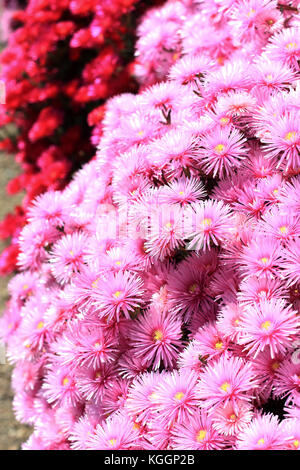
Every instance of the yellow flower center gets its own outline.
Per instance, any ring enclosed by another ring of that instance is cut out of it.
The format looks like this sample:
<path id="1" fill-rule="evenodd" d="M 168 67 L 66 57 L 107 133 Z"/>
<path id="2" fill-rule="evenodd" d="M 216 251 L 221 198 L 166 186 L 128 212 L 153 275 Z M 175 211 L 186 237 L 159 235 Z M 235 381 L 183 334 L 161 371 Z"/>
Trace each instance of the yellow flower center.
<path id="1" fill-rule="evenodd" d="M 221 390 L 225 392 L 228 392 L 230 388 L 230 384 L 228 382 L 224 382 L 220 387 Z"/>
<path id="2" fill-rule="evenodd" d="M 68 377 L 65 377 L 62 382 L 63 386 L 67 386 L 68 385 L 70 381 Z"/>
<path id="3" fill-rule="evenodd" d="M 197 287 L 198 287 L 196 283 L 194 284 L 193 284 L 189 287 L 188 291 L 191 293 L 194 293 L 196 291 Z"/>
<path id="4" fill-rule="evenodd" d="M 182 392 L 178 392 L 176 393 L 174 398 L 178 401 L 181 401 L 184 397 L 184 393 Z"/>
<path id="5" fill-rule="evenodd" d="M 184 191 L 180 191 L 179 194 L 181 196 L 185 195 L 184 194 Z"/>
<path id="6" fill-rule="evenodd" d="M 272 323 L 268 320 L 266 321 L 261 324 L 261 328 L 267 330 L 269 330 L 271 328 L 272 324 Z"/>
<path id="7" fill-rule="evenodd" d="M 121 265 L 121 260 L 120 262 L 119 260 L 114 263 L 119 266 Z"/>
<path id="8" fill-rule="evenodd" d="M 262 264 L 266 265 L 269 261 L 269 258 L 268 257 L 265 257 L 261 258 L 261 260 Z"/>
<path id="9" fill-rule="evenodd" d="M 40 321 L 37 326 L 37 329 L 40 330 L 44 327 L 44 322 L 42 321 Z"/>
<path id="10" fill-rule="evenodd" d="M 143 136 L 144 135 L 144 131 L 142 130 L 141 129 L 138 133 L 138 136 Z"/>
<path id="11" fill-rule="evenodd" d="M 116 445 L 117 441 L 117 440 L 113 438 L 114 439 L 110 439 L 109 441 L 109 445 L 112 447 Z"/>
<path id="12" fill-rule="evenodd" d="M 205 228 L 211 226 L 212 222 L 212 219 L 210 218 L 205 218 L 204 220 L 203 218 L 202 224 L 203 228 Z"/>
<path id="13" fill-rule="evenodd" d="M 230 119 L 226 117 L 222 117 L 220 120 L 220 124 L 223 125 L 224 125 L 228 124 L 229 120 Z"/>
<path id="14" fill-rule="evenodd" d="M 292 50 L 297 48 L 298 47 L 297 43 L 293 42 L 289 42 L 291 43 L 286 44 L 286 48 L 289 50 Z"/>
<path id="15" fill-rule="evenodd" d="M 299 447 L 299 439 L 298 441 L 297 439 L 293 441 L 293 443 L 294 447 L 298 449 Z"/>
<path id="16" fill-rule="evenodd" d="M 205 430 L 199 430 L 199 432 L 197 434 L 196 438 L 197 442 L 200 442 L 204 440 L 207 434 L 207 431 Z"/>
<path id="17" fill-rule="evenodd" d="M 284 138 L 286 141 L 290 141 L 294 139 L 296 137 L 296 133 L 295 131 L 291 131 L 287 133 Z"/>
<path id="18" fill-rule="evenodd" d="M 248 17 L 252 16 L 257 12 L 253 9 L 251 9 L 247 14 Z"/>
<path id="19" fill-rule="evenodd" d="M 287 232 L 287 226 L 281 226 L 279 229 L 279 230 L 282 234 L 286 234 Z"/>
<path id="20" fill-rule="evenodd" d="M 116 291 L 113 295 L 114 297 L 118 299 L 122 294 L 122 291 Z"/>
<path id="21" fill-rule="evenodd" d="M 271 366 L 272 370 L 276 371 L 279 367 L 280 365 L 278 361 L 274 361 L 276 362 L 273 362 Z"/>
<path id="22" fill-rule="evenodd" d="M 98 286 L 98 285 L 100 278 L 97 278 L 96 280 L 92 282 L 92 286 L 93 288 L 97 288 Z"/>
<path id="23" fill-rule="evenodd" d="M 27 290 L 29 288 L 28 284 L 24 284 L 23 286 L 23 290 Z"/>
<path id="24" fill-rule="evenodd" d="M 163 332 L 160 330 L 155 330 L 153 335 L 153 339 L 156 341 L 161 341 L 163 338 Z"/>
<path id="25" fill-rule="evenodd" d="M 72 250 L 68 252 L 71 254 L 69 255 L 74 256 L 74 252 Z"/>
<path id="26" fill-rule="evenodd" d="M 169 222 L 165 224 L 165 228 L 169 230 L 173 228 L 173 227 L 172 223 Z"/>
<path id="27" fill-rule="evenodd" d="M 237 417 L 233 412 L 229 417 L 230 420 L 235 421 L 236 421 Z"/>
<path id="28" fill-rule="evenodd" d="M 222 341 L 219 341 L 215 343 L 215 348 L 218 350 L 222 349 L 223 345 Z"/>
<path id="29" fill-rule="evenodd" d="M 224 151 L 225 147 L 226 146 L 222 144 L 218 144 L 215 148 L 215 151 L 219 154 L 220 154 Z"/>
<path id="30" fill-rule="evenodd" d="M 258 440 L 257 444 L 259 445 L 263 445 L 265 442 L 266 441 L 262 438 Z"/>

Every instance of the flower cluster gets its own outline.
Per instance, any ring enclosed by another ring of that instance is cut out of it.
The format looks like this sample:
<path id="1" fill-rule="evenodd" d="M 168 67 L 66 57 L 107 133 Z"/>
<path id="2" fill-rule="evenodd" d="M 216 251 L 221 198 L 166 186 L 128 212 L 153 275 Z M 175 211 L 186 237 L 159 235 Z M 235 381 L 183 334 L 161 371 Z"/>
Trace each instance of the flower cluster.
<path id="1" fill-rule="evenodd" d="M 73 0 L 30 0 L 25 9 L 14 11 L 19 2 L 9 2 L 2 18 L 4 39 L 10 27 L 14 30 L 9 36 L 8 44 L 1 55 L 1 82 L 5 83 L 6 105 L 0 108 L 0 149 L 13 154 L 22 169 L 22 173 L 8 183 L 7 190 L 9 195 L 24 190 L 25 196 L 21 205 L 0 223 L 0 239 L 11 238 L 13 243 L 0 256 L 0 274 L 6 274 L 14 269 L 18 252 L 17 239 L 25 220 L 28 205 L 33 198 L 47 190 L 61 190 L 70 179 L 70 175 L 94 156 L 94 145 L 102 131 L 101 124 L 106 99 L 117 93 L 136 90 L 137 86 L 131 72 L 136 21 L 145 10 L 158 2 L 157 0 L 95 0 L 91 1 Z M 26 2 L 21 2 L 19 6 L 25 6 Z"/>
<path id="2" fill-rule="evenodd" d="M 298 1 L 252 0 L 172 0 L 146 14 L 139 26 L 135 70 L 143 87 L 137 95 L 125 93 L 108 100 L 96 158 L 81 169 L 63 191 L 49 191 L 35 200 L 28 212 L 28 222 L 20 233 L 18 265 L 21 271 L 9 283 L 11 298 L 0 326 L 10 362 L 16 366 L 13 373 L 14 407 L 17 418 L 35 428 L 23 449 L 186 449 L 190 450 L 233 449 L 298 449 L 300 444 L 300 360 L 299 353 L 300 315 L 300 156 L 299 67 L 300 55 Z"/>

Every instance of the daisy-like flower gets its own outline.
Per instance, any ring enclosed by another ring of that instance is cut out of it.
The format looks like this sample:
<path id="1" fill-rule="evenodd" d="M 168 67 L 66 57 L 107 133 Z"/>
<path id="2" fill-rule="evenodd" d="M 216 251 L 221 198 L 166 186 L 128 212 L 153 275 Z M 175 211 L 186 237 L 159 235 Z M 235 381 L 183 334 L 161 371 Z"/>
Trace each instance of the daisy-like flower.
<path id="1" fill-rule="evenodd" d="M 266 57 L 262 57 L 254 64 L 251 70 L 251 78 L 255 87 L 260 92 L 264 93 L 268 96 L 270 92 L 274 91 L 278 91 L 285 88 L 288 84 L 292 83 L 296 80 L 296 76 L 295 72 L 292 68 L 287 65 L 280 62 L 274 61 L 273 59 Z"/>
<path id="2" fill-rule="evenodd" d="M 37 221 L 43 221 L 51 226 L 55 227 L 62 227 L 68 219 L 72 206 L 65 203 L 62 198 L 62 194 L 58 191 L 50 191 L 46 193 L 37 197 L 28 211 L 28 219 L 30 222 Z"/>
<path id="3" fill-rule="evenodd" d="M 275 277 L 279 274 L 279 268 L 281 261 L 281 255 L 279 242 L 270 237 L 263 236 L 254 238 L 247 246 L 245 246 L 239 260 L 240 269 L 245 279 L 254 275 L 258 276 Z"/>
<path id="4" fill-rule="evenodd" d="M 238 342 L 255 358 L 260 352 L 265 350 L 265 348 L 269 349 L 272 357 L 281 352 L 283 353 L 291 347 L 291 342 L 299 335 L 300 324 L 297 312 L 293 310 L 291 305 L 286 305 L 285 301 L 281 299 L 271 299 L 269 300 L 263 300 L 257 304 L 250 305 L 244 308 L 239 327 L 241 332 L 241 336 Z"/>
<path id="5" fill-rule="evenodd" d="M 149 147 L 150 156 L 151 160 L 160 171 L 163 169 L 167 176 L 181 177 L 183 173 L 183 169 L 191 167 L 195 164 L 195 158 L 197 155 L 198 151 L 196 143 L 190 133 L 184 131 L 184 130 L 175 128 L 170 130 L 159 139 L 152 142 Z"/>
<path id="6" fill-rule="evenodd" d="M 299 111 L 290 111 L 284 115 L 280 116 L 267 126 L 267 130 L 268 132 L 261 136 L 261 140 L 265 145 L 265 151 L 267 152 L 267 156 L 271 158 L 278 158 L 277 168 L 281 167 L 286 171 L 290 169 L 296 170 L 298 171 L 300 167 L 300 131 L 299 118 L 300 114 Z"/>
<path id="7" fill-rule="evenodd" d="M 192 372 L 196 372 L 198 375 L 202 371 L 205 363 L 205 358 L 202 358 L 200 351 L 200 346 L 196 340 L 192 340 L 187 346 L 180 354 L 178 358 L 178 365 L 179 369 L 183 369 Z"/>
<path id="8" fill-rule="evenodd" d="M 258 224 L 257 229 L 268 236 L 272 237 L 279 240 L 283 243 L 285 243 L 295 238 L 300 236 L 300 219 L 295 215 L 283 210 L 280 207 L 274 206 L 267 212 L 262 216 L 262 222 Z"/>
<path id="9" fill-rule="evenodd" d="M 191 240 L 188 244 L 187 248 L 196 250 L 198 251 L 202 249 L 206 250 L 210 249 L 211 244 L 218 245 L 222 242 L 229 239 L 233 235 L 235 223 L 230 207 L 221 201 L 207 200 L 209 201 L 201 201 L 193 205 L 193 207 L 189 208 L 186 214 L 186 218 L 185 229 L 187 236 Z"/>
<path id="10" fill-rule="evenodd" d="M 237 450 L 281 450 L 285 448 L 286 443 L 285 434 L 279 423 L 278 417 L 270 413 L 268 414 L 259 415 L 253 419 L 253 420 L 237 437 Z"/>
<path id="11" fill-rule="evenodd" d="M 133 353 L 136 357 L 141 358 L 146 364 L 156 370 L 163 365 L 167 369 L 173 367 L 176 361 L 177 355 L 182 347 L 182 342 L 181 321 L 173 315 L 164 313 L 152 307 L 142 316 L 137 319 L 131 329 L 130 334 L 130 339 L 133 349 Z"/>
<path id="12" fill-rule="evenodd" d="M 219 331 L 215 323 L 206 323 L 203 327 L 199 328 L 197 332 L 194 337 L 197 342 L 197 348 L 200 356 L 210 359 L 215 358 L 220 355 L 224 353 L 227 349 L 228 345 L 228 341 L 226 337 Z"/>
<path id="13" fill-rule="evenodd" d="M 77 386 L 75 378 L 74 370 L 72 370 L 68 367 L 62 367 L 58 364 L 53 363 L 47 368 L 49 369 L 45 377 L 43 385 L 44 395 L 48 402 L 53 406 L 62 406 L 67 405 L 76 406 L 76 404 L 80 402 L 82 398 Z"/>
<path id="14" fill-rule="evenodd" d="M 82 232 L 74 232 L 74 233 L 65 235 L 54 245 L 51 260 L 51 267 L 54 277 L 62 284 L 69 282 L 75 273 L 80 271 L 84 266 L 84 258 L 87 241 L 87 235 Z"/>
<path id="15" fill-rule="evenodd" d="M 271 38 L 270 42 L 266 48 L 266 52 L 273 60 L 281 62 L 285 64 L 289 65 L 297 70 L 299 70 L 298 62 L 300 58 L 299 27 L 291 27 L 282 30 Z"/>
<path id="16" fill-rule="evenodd" d="M 172 448 L 175 450 L 220 450 L 226 446 L 224 439 L 212 425 L 212 420 L 203 409 L 200 412 L 181 424 L 176 424 L 172 430 Z"/>
<path id="17" fill-rule="evenodd" d="M 183 177 L 178 180 L 173 180 L 169 185 L 163 186 L 161 191 L 160 198 L 163 204 L 179 204 L 183 206 L 194 203 L 201 199 L 205 196 L 205 192 L 204 187 L 202 182 L 195 178 L 189 178 Z"/>
<path id="18" fill-rule="evenodd" d="M 203 137 L 200 142 L 201 150 L 199 154 L 200 163 L 206 173 L 210 174 L 214 177 L 222 177 L 231 175 L 235 168 L 239 167 L 243 158 L 245 158 L 246 149 L 244 145 L 246 141 L 245 137 L 236 128 L 223 128 L 219 127 L 214 130 L 214 132 Z"/>
<path id="19" fill-rule="evenodd" d="M 216 325 L 218 329 L 224 337 L 233 342 L 237 341 L 240 335 L 239 326 L 242 313 L 243 310 L 239 304 L 235 303 L 228 303 L 222 307 L 218 313 L 217 318 Z"/>
<path id="20" fill-rule="evenodd" d="M 244 305 L 249 305 L 254 303 L 258 303 L 262 300 L 281 299 L 287 296 L 287 292 L 282 282 L 278 279 L 271 279 L 271 278 L 262 276 L 260 277 L 253 276 L 246 279 L 241 282 L 240 286 L 240 290 L 237 295 L 239 302 Z"/>
<path id="21" fill-rule="evenodd" d="M 133 381 L 128 391 L 128 395 L 126 403 L 126 408 L 133 419 L 145 426 L 151 421 L 152 414 L 155 414 L 155 409 L 152 398 L 155 394 L 155 390 L 158 384 L 162 381 L 163 375 L 152 371 L 138 375 Z"/>
<path id="22" fill-rule="evenodd" d="M 228 354 L 224 354 L 217 360 L 208 365 L 201 374 L 196 389 L 196 396 L 201 402 L 201 406 L 210 412 L 218 406 L 227 406 L 230 402 L 235 408 L 239 402 L 248 402 L 252 399 L 253 391 L 258 385 L 251 364 L 238 357 L 229 356 Z"/>
<path id="23" fill-rule="evenodd" d="M 151 218 L 145 244 L 145 249 L 148 254 L 155 259 L 162 260 L 166 257 L 172 255 L 176 249 L 183 247 L 184 243 L 184 213 L 182 208 L 178 205 L 165 205 L 157 209 L 154 208 L 151 214 Z"/>
<path id="24" fill-rule="evenodd" d="M 142 288 L 143 284 L 141 278 L 126 272 L 125 273 L 119 272 L 115 275 L 111 274 L 104 280 L 100 280 L 94 290 L 91 304 L 98 314 L 101 319 L 106 317 L 109 322 L 114 320 L 119 321 L 122 315 L 130 319 L 130 313 L 140 306 L 142 302 L 143 289 Z"/>
<path id="25" fill-rule="evenodd" d="M 170 79 L 173 80 L 182 85 L 187 85 L 193 89 L 197 90 L 200 86 L 203 79 L 206 73 L 214 68 L 214 64 L 213 61 L 203 55 L 188 55 L 183 57 L 174 64 L 171 69 L 169 75 Z"/>
<path id="26" fill-rule="evenodd" d="M 134 423 L 125 413 L 116 413 L 102 424 L 97 425 L 95 430 L 87 444 L 87 449 L 92 450 L 133 450 L 137 446 L 139 438 L 139 431 L 135 428 Z"/>
<path id="27" fill-rule="evenodd" d="M 281 271 L 282 279 L 284 279 L 287 286 L 288 287 L 298 283 L 300 280 L 300 249 L 298 241 L 295 240 L 290 242 L 282 252 L 282 257 L 283 259 L 281 267 L 282 267 Z"/>
<path id="28" fill-rule="evenodd" d="M 235 403 L 235 407 L 230 401 L 225 407 L 221 406 L 214 410 L 212 417 L 213 428 L 220 434 L 227 436 L 238 436 L 249 424 L 253 418 L 253 411 L 251 405 L 247 403 L 243 402 L 239 402 Z"/>
<path id="29" fill-rule="evenodd" d="M 177 423 L 182 423 L 190 418 L 197 411 L 197 401 L 195 393 L 195 388 L 197 380 L 197 375 L 188 371 L 181 370 L 180 372 L 175 370 L 171 373 L 167 373 L 165 374 L 152 395 L 152 399 L 156 410 L 159 414 L 159 419 L 162 426 L 171 426 Z"/>
<path id="30" fill-rule="evenodd" d="M 178 265 L 177 269 L 169 275 L 167 284 L 168 300 L 169 309 L 176 314 L 181 313 L 184 317 L 185 321 L 189 321 L 198 312 L 204 319 L 212 302 L 209 291 L 206 285 L 208 278 L 207 272 L 203 268 L 202 259 L 196 255 L 192 255 Z M 211 266 L 216 265 L 216 260 L 212 257 L 211 261 Z"/>
<path id="31" fill-rule="evenodd" d="M 276 371 L 274 382 L 274 395 L 278 397 L 288 397 L 294 400 L 295 398 L 299 399 L 300 393 L 300 363 L 296 362 L 295 364 L 291 358 L 287 358 L 286 360 L 282 362 Z"/>

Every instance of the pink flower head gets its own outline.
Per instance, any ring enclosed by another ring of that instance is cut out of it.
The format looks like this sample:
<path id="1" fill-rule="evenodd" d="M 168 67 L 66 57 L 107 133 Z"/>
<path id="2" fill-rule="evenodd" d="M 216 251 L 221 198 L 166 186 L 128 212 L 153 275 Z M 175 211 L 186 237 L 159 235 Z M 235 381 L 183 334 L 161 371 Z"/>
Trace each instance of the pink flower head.
<path id="1" fill-rule="evenodd" d="M 201 201 L 193 205 L 193 206 L 187 213 L 186 231 L 189 238 L 192 238 L 187 248 L 198 250 L 203 249 L 205 250 L 210 249 L 210 244 L 218 245 L 226 239 L 231 236 L 234 230 L 234 218 L 229 207 L 220 201 L 209 200 L 207 201 Z"/>
<path id="2" fill-rule="evenodd" d="M 181 321 L 173 315 L 164 313 L 152 307 L 144 315 L 139 317 L 133 325 L 130 332 L 131 344 L 133 349 L 133 353 L 136 357 L 140 358 L 149 366 L 155 370 L 163 365 L 166 369 L 174 367 L 178 353 L 182 347 L 182 342 Z"/>
<path id="3" fill-rule="evenodd" d="M 143 293 L 142 286 L 142 282 L 140 278 L 134 275 L 127 273 L 118 272 L 116 275 L 111 274 L 104 280 L 100 280 L 94 291 L 92 299 L 92 305 L 98 313 L 100 318 L 106 318 L 109 322 L 113 320 L 119 321 L 122 315 L 130 319 L 130 312 L 132 312 L 141 305 L 141 298 Z"/>
<path id="4" fill-rule="evenodd" d="M 205 172 L 215 177 L 216 175 L 220 177 L 229 176 L 235 168 L 239 167 L 246 151 L 244 145 L 246 140 L 242 134 L 235 128 L 223 128 L 219 127 L 219 128 L 214 129 L 213 133 L 203 137 L 200 143 L 201 148 L 200 159 L 201 166 L 203 166 Z"/>
<path id="5" fill-rule="evenodd" d="M 171 373 L 166 373 L 156 388 L 152 396 L 153 402 L 156 409 L 159 414 L 159 419 L 162 426 L 166 425 L 171 427 L 175 423 L 182 423 L 188 419 L 197 411 L 197 401 L 195 393 L 195 389 L 197 378 L 196 374 L 182 370 L 179 372 L 175 370 Z"/>
<path id="6" fill-rule="evenodd" d="M 253 413 L 251 405 L 247 403 L 243 402 L 239 402 L 235 403 L 235 407 L 230 401 L 225 407 L 221 406 L 214 410 L 212 417 L 213 428 L 220 434 L 227 436 L 238 436 L 249 424 L 253 418 Z"/>
<path id="7" fill-rule="evenodd" d="M 300 324 L 297 316 L 297 312 L 293 310 L 291 305 L 286 305 L 285 301 L 281 299 L 272 299 L 270 300 L 263 300 L 259 303 L 248 306 L 244 309 L 240 324 L 241 336 L 239 340 L 240 344 L 244 345 L 246 350 L 255 358 L 260 352 L 264 350 L 269 347 L 272 358 L 279 352 L 283 353 L 291 347 L 291 342 L 296 338 L 299 333 Z"/>
<path id="8" fill-rule="evenodd" d="M 192 417 L 187 421 L 180 424 L 176 424 L 172 430 L 172 446 L 174 450 L 221 450 L 226 445 L 221 435 L 214 429 L 211 418 L 206 413 L 206 411 L 202 410 L 199 413 Z"/>
<path id="9" fill-rule="evenodd" d="M 94 450 L 131 450 L 135 448 L 138 442 L 139 436 L 139 431 L 135 428 L 134 423 L 126 414 L 119 413 L 115 413 L 112 417 L 102 424 L 97 425 L 94 433 L 89 440 L 87 444 L 87 449 Z"/>
<path id="10" fill-rule="evenodd" d="M 270 414 L 258 415 L 238 436 L 237 445 L 237 450 L 280 450 L 284 449 L 285 443 L 285 435 L 279 424 L 277 416 Z"/>
<path id="11" fill-rule="evenodd" d="M 235 407 L 238 402 L 249 402 L 252 397 L 254 388 L 258 386 L 251 364 L 240 358 L 231 356 L 224 354 L 215 361 L 207 365 L 200 377 L 196 389 L 196 396 L 201 402 L 202 407 L 210 411 L 219 406 L 225 406 L 230 402 Z"/>

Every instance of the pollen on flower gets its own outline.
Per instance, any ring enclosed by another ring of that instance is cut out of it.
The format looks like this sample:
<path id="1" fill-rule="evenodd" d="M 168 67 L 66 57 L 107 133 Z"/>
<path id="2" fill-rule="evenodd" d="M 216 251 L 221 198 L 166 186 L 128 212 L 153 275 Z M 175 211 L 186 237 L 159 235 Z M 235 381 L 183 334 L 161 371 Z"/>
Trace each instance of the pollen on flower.
<path id="1" fill-rule="evenodd" d="M 44 325 L 44 322 L 42 321 L 40 321 L 37 326 L 38 331 L 39 330 L 43 329 Z"/>
<path id="2" fill-rule="evenodd" d="M 217 341 L 215 344 L 215 348 L 218 350 L 222 349 L 223 347 L 223 342 L 221 341 Z"/>
<path id="3" fill-rule="evenodd" d="M 205 218 L 201 223 L 201 224 L 203 227 L 204 228 L 210 227 L 212 223 L 212 219 L 210 218 Z"/>
<path id="4" fill-rule="evenodd" d="M 265 265 L 268 264 L 269 260 L 269 258 L 268 257 L 265 257 L 261 258 L 261 263 Z"/>
<path id="5" fill-rule="evenodd" d="M 185 396 L 183 392 L 177 392 L 174 397 L 176 399 L 174 400 L 181 401 L 184 397 Z"/>
<path id="6" fill-rule="evenodd" d="M 261 329 L 268 330 L 272 327 L 272 325 L 271 321 L 268 320 L 264 322 L 261 325 Z"/>
<path id="7" fill-rule="evenodd" d="M 225 392 L 228 392 L 230 388 L 230 383 L 226 382 L 224 382 L 220 387 L 221 390 Z"/>
<path id="8" fill-rule="evenodd" d="M 109 439 L 108 443 L 109 441 L 109 446 L 112 447 L 116 445 L 117 441 L 117 439 L 113 438 L 111 439 Z"/>
<path id="9" fill-rule="evenodd" d="M 122 291 L 116 291 L 113 295 L 114 297 L 118 299 L 118 297 L 119 299 L 122 294 Z"/>
<path id="10" fill-rule="evenodd" d="M 290 131 L 285 135 L 284 139 L 287 141 L 291 141 L 294 140 L 296 136 L 296 132 L 294 131 Z"/>
<path id="11" fill-rule="evenodd" d="M 298 46 L 296 42 L 290 42 L 286 44 L 286 48 L 290 51 L 298 48 Z"/>
<path id="12" fill-rule="evenodd" d="M 219 154 L 220 154 L 224 151 L 225 147 L 225 145 L 223 144 L 217 144 L 219 145 L 215 146 L 215 151 Z"/>
<path id="13" fill-rule="evenodd" d="M 153 334 L 153 339 L 156 341 L 161 341 L 163 338 L 163 332 L 160 330 L 155 330 Z"/>
<path id="14" fill-rule="evenodd" d="M 281 226 L 280 228 L 279 226 L 279 230 L 282 234 L 286 234 L 287 232 L 287 226 Z"/>
<path id="15" fill-rule="evenodd" d="M 300 444 L 298 439 L 297 439 L 293 441 L 293 444 L 294 448 L 298 449 Z"/>
<path id="16" fill-rule="evenodd" d="M 202 430 L 198 430 L 200 431 L 198 432 L 196 438 L 197 442 L 200 442 L 204 440 L 207 434 L 207 431 L 203 429 Z"/>
<path id="17" fill-rule="evenodd" d="M 258 440 L 257 444 L 259 445 L 263 445 L 265 442 L 264 438 L 262 438 Z"/>
<path id="18" fill-rule="evenodd" d="M 64 377 L 62 381 L 63 386 L 65 387 L 69 385 L 70 381 L 71 380 L 67 377 Z"/>
<path id="19" fill-rule="evenodd" d="M 193 284 L 190 286 L 189 285 L 188 291 L 191 293 L 195 293 L 198 287 L 199 286 L 195 283 Z"/>

